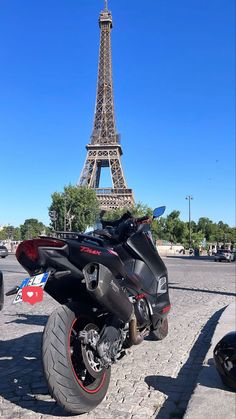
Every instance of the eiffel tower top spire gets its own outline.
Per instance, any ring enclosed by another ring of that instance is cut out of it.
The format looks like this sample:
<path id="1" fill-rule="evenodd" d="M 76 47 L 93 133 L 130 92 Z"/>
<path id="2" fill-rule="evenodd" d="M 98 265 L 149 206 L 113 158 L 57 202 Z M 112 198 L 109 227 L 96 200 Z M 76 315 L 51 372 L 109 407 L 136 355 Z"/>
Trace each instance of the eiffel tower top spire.
<path id="1" fill-rule="evenodd" d="M 116 131 L 113 90 L 112 71 L 111 40 L 112 18 L 111 12 L 108 9 L 108 4 L 105 0 L 105 8 L 101 12 L 99 16 L 100 38 L 99 63 L 98 71 L 96 103 L 93 129 L 91 137 L 91 144 L 119 144 L 119 136 Z"/>
<path id="2" fill-rule="evenodd" d="M 112 74 L 111 40 L 112 18 L 111 12 L 108 9 L 108 1 L 105 0 L 104 7 L 99 16 L 100 38 L 99 63 L 98 69 L 97 90 L 94 120 L 93 128 L 90 143 L 86 145 L 87 151 L 87 157 L 79 181 L 79 185 L 95 189 L 97 196 L 99 200 L 101 209 L 112 209 L 132 206 L 134 203 L 133 190 L 127 188 L 127 184 L 124 175 L 120 158 L 122 154 L 119 135 L 116 130 L 114 104 Z M 112 186 L 101 188 L 100 181 L 101 172 L 105 168 L 109 168 L 111 176 Z"/>

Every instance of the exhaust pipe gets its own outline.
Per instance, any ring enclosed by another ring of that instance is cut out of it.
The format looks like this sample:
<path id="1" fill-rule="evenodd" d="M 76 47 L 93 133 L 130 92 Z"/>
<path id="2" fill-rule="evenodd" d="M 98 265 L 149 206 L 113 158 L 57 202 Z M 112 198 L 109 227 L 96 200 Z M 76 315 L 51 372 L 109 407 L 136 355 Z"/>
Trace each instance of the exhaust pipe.
<path id="1" fill-rule="evenodd" d="M 84 267 L 83 272 L 85 278 L 86 286 L 88 292 L 93 298 L 121 320 L 125 323 L 130 322 L 133 318 L 134 314 L 134 310 L 133 305 L 130 301 L 128 297 L 125 293 L 120 286 L 118 282 L 112 273 L 108 268 L 101 264 L 95 263 L 89 263 Z"/>
<path id="2" fill-rule="evenodd" d="M 135 315 L 134 315 L 129 324 L 129 335 L 130 341 L 133 345 L 137 345 L 143 342 L 144 338 L 144 337 L 149 333 L 145 331 L 140 333 L 137 330 L 137 319 Z"/>
<path id="3" fill-rule="evenodd" d="M 125 323 L 129 322 L 129 337 L 131 345 L 136 345 L 141 344 L 147 334 L 146 331 L 139 333 L 137 329 L 137 319 L 134 312 L 134 308 L 128 297 L 121 288 L 118 282 L 114 277 L 111 271 L 102 264 L 98 264 L 90 263 L 82 270 L 85 278 L 87 290 L 92 297 L 121 320 Z"/>

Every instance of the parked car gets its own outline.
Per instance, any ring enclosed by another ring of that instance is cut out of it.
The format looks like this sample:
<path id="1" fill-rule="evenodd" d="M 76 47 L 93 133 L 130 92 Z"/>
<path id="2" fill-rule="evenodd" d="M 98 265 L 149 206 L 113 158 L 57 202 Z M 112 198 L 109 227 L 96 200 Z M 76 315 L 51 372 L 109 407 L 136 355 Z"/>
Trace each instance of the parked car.
<path id="1" fill-rule="evenodd" d="M 230 250 L 226 249 L 219 249 L 215 255 L 214 256 L 214 261 L 217 262 L 217 261 L 220 262 L 223 260 L 230 262 L 234 260 L 234 255 Z"/>
<path id="2" fill-rule="evenodd" d="M 0 257 L 2 258 L 6 258 L 4 257 L 8 256 L 8 248 L 7 250 L 6 246 L 2 245 L 0 245 Z"/>

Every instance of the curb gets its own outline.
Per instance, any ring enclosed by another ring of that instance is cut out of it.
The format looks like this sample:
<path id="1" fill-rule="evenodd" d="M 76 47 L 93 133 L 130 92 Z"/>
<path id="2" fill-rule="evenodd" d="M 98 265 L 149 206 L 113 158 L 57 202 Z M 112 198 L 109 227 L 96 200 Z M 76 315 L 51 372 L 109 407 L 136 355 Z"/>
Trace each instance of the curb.
<path id="1" fill-rule="evenodd" d="M 236 322 L 235 318 L 236 308 L 236 303 L 230 303 L 225 309 L 219 320 L 212 338 L 209 350 L 206 356 L 201 370 L 198 376 L 196 386 L 189 403 L 183 419 L 220 419 L 224 418 L 231 419 L 235 419 L 236 405 L 236 401 L 235 392 L 231 391 L 222 383 L 214 364 L 213 355 L 213 349 L 220 339 L 228 332 L 236 330 Z"/>

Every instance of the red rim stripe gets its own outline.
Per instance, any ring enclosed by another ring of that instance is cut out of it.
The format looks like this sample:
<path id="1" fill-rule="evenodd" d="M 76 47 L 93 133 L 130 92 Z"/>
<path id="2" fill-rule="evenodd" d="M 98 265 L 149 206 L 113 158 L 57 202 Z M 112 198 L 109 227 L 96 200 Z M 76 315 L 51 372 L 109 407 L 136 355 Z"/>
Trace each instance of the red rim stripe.
<path id="1" fill-rule="evenodd" d="M 70 352 L 70 343 L 71 331 L 74 325 L 77 320 L 76 318 L 73 322 L 69 332 L 68 339 L 68 352 L 70 359 L 71 364 L 74 375 L 78 383 L 83 389 L 85 391 L 88 393 L 96 393 L 101 389 L 104 384 L 106 376 L 105 372 L 102 377 L 102 381 L 101 382 L 97 388 L 93 390 L 91 390 L 84 386 L 80 379 L 79 380 L 74 368 L 71 357 Z"/>

